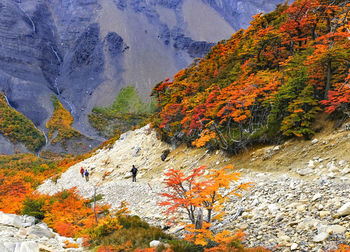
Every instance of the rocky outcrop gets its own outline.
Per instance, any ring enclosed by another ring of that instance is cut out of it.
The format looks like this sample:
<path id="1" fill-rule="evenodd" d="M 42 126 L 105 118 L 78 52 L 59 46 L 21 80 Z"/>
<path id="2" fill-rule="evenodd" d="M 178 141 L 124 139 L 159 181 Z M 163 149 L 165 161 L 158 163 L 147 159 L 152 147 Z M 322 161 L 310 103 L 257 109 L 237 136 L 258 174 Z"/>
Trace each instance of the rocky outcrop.
<path id="1" fill-rule="evenodd" d="M 50 95 L 54 94 L 74 117 L 75 121 L 74 127 L 84 134 L 93 138 L 97 138 L 95 131 L 88 125 L 87 116 L 95 105 L 103 106 L 111 104 L 123 86 L 134 84 L 146 100 L 154 84 L 169 77 L 192 62 L 194 58 L 204 56 L 213 44 L 220 40 L 227 38 L 237 29 L 247 25 L 252 14 L 262 11 L 271 11 L 280 0 L 268 1 L 219 1 L 197 0 L 157 0 L 153 1 L 135 0 L 90 0 L 86 1 L 36 0 L 15 1 L 11 0 L 0 0 L 0 91 L 4 92 L 12 106 L 30 118 L 36 126 L 45 131 L 45 124 L 53 111 Z"/>
<path id="2" fill-rule="evenodd" d="M 48 251 L 52 252 L 67 251 L 82 251 L 81 243 L 81 239 L 76 240 L 71 238 L 63 237 L 54 232 L 44 223 L 35 224 L 35 218 L 31 216 L 20 216 L 12 214 L 5 214 L 0 211 L 0 251 L 5 252 L 31 252 Z M 78 248 L 72 249 L 74 248 L 66 249 L 65 246 L 65 242 L 68 242 L 72 244 L 76 244 Z"/>
<path id="3" fill-rule="evenodd" d="M 240 197 L 233 197 L 225 206 L 226 216 L 222 222 L 214 223 L 214 229 L 218 231 L 225 229 L 234 230 L 243 229 L 246 236 L 245 242 L 249 247 L 262 246 L 277 251 L 293 250 L 306 251 L 330 250 L 336 248 L 338 244 L 347 242 L 350 238 L 350 218 L 348 193 L 350 189 L 349 157 L 341 152 L 348 151 L 350 134 L 344 131 L 335 132 L 329 135 L 319 137 L 317 141 L 290 141 L 278 146 L 269 146 L 235 156 L 230 158 L 220 151 L 211 152 L 200 149 L 190 149 L 183 146 L 174 149 L 158 140 L 155 132 L 147 127 L 125 133 L 112 147 L 100 150 L 91 157 L 69 168 L 55 184 L 50 179 L 38 188 L 38 192 L 52 194 L 66 188 L 77 187 L 81 195 L 88 198 L 92 197 L 95 190 L 104 197 L 100 203 L 109 203 L 116 209 L 122 201 L 128 202 L 132 214 L 138 215 L 151 224 L 165 226 L 167 219 L 158 203 L 163 200 L 158 194 L 165 191 L 164 184 L 162 184 L 164 171 L 170 168 L 181 169 L 185 172 L 204 164 L 211 168 L 220 168 L 232 163 L 242 174 L 242 182 L 254 182 L 252 189 Z M 86 182 L 79 174 L 80 166 L 90 170 L 90 181 Z M 136 183 L 132 183 L 130 170 L 133 163 L 139 170 Z M 179 228 L 175 227 L 169 230 L 180 235 Z M 162 155 L 167 150 L 171 151 L 162 162 Z M 309 169 L 308 173 L 299 173 L 303 169 Z M 324 150 L 332 148 L 328 153 Z"/>

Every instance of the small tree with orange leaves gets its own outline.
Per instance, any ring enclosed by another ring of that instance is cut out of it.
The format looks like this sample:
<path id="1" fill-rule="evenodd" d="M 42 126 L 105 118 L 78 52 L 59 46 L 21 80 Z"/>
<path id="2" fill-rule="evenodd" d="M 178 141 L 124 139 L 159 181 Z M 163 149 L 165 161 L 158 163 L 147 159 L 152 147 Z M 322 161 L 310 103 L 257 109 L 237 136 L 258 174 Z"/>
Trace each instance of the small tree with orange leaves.
<path id="1" fill-rule="evenodd" d="M 233 195 L 240 196 L 240 192 L 248 189 L 252 183 L 245 183 L 233 186 L 232 184 L 238 182 L 241 176 L 239 172 L 230 172 L 234 167 L 230 165 L 218 170 L 209 170 L 205 176 L 206 166 L 202 166 L 198 168 L 193 169 L 192 173 L 186 175 L 179 170 L 171 169 L 164 174 L 168 177 L 164 181 L 169 191 L 168 193 L 163 193 L 160 195 L 168 199 L 159 204 L 167 207 L 166 214 L 173 216 L 173 220 L 177 220 L 182 217 L 184 212 L 188 215 L 190 223 L 184 228 L 190 233 L 184 238 L 197 244 L 205 246 L 209 240 L 216 240 L 210 228 L 212 220 L 221 220 L 225 213 L 223 212 L 224 203 L 229 200 L 229 195 Z M 206 218 L 202 217 L 206 212 Z M 227 236 L 227 231 L 224 232 Z M 222 235 L 221 233 L 216 235 Z"/>

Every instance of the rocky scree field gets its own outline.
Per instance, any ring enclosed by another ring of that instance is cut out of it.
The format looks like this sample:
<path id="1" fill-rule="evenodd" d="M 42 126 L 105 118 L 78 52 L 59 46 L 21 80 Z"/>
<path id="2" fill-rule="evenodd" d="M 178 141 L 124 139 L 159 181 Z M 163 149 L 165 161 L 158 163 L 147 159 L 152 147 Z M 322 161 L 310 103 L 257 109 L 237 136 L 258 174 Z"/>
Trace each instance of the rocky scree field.
<path id="1" fill-rule="evenodd" d="M 6 214 L 0 211 L 0 251 L 5 252 L 15 251 L 18 252 L 31 252 L 48 251 L 52 252 L 67 251 L 73 252 L 74 251 L 82 251 L 82 238 L 75 239 L 61 236 L 55 232 L 44 223 L 40 223 L 36 224 L 34 216 L 20 216 L 12 214 Z M 71 246 L 71 248 L 67 248 L 67 244 Z"/>
<path id="2" fill-rule="evenodd" d="M 201 165 L 206 165 L 210 168 L 220 168 L 230 164 L 242 173 L 242 182 L 254 182 L 254 187 L 240 198 L 234 197 L 225 206 L 226 216 L 223 222 L 215 223 L 213 228 L 218 231 L 224 229 L 236 230 L 243 229 L 246 236 L 245 242 L 249 247 L 262 246 L 277 251 L 315 251 L 336 249 L 339 244 L 347 244 L 350 239 L 350 202 L 349 198 L 350 184 L 350 158 L 346 151 L 350 148 L 350 132 L 343 128 L 336 130 L 329 126 L 309 141 L 291 140 L 280 145 L 262 147 L 246 151 L 236 156 L 228 156 L 221 151 L 210 152 L 204 149 L 189 148 L 182 146 L 175 148 L 158 140 L 155 133 L 149 126 L 123 134 L 112 147 L 99 150 L 90 158 L 69 168 L 55 183 L 49 179 L 37 189 L 41 193 L 52 194 L 75 186 L 83 197 L 92 197 L 94 190 L 103 195 L 102 203 L 110 203 L 112 207 L 118 207 L 123 200 L 128 201 L 131 212 L 154 225 L 164 226 L 167 220 L 157 202 L 162 200 L 158 194 L 166 190 L 162 184 L 164 171 L 170 168 L 180 169 L 188 171 Z M 90 181 L 86 182 L 79 174 L 80 166 L 90 170 Z M 136 183 L 131 182 L 131 164 L 139 168 L 139 172 Z M 161 159 L 162 152 L 169 149 L 170 153 L 163 162 Z M 180 227 L 173 227 L 168 231 L 180 235 Z"/>

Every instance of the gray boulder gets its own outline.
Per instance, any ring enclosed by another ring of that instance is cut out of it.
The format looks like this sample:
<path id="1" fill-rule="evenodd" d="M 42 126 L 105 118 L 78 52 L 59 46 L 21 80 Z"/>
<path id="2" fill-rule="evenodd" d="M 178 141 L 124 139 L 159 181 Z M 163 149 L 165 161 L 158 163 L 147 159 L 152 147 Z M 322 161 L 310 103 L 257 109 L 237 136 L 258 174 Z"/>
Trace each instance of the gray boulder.
<path id="1" fill-rule="evenodd" d="M 37 236 L 40 237 L 54 238 L 55 236 L 55 234 L 51 231 L 48 229 L 46 225 L 39 224 L 34 226 L 33 226 L 29 228 L 27 233 L 28 235 L 32 234 Z"/>

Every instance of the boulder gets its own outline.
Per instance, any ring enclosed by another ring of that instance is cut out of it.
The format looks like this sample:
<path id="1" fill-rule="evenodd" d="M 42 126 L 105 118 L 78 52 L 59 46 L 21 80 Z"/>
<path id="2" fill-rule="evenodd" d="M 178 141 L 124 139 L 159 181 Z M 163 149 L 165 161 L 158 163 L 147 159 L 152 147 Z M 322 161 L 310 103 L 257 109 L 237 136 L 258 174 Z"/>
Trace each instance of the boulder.
<path id="1" fill-rule="evenodd" d="M 323 196 L 319 193 L 317 193 L 313 196 L 312 201 L 315 201 L 321 198 Z"/>
<path id="2" fill-rule="evenodd" d="M 21 217 L 13 214 L 6 214 L 0 211 L 0 224 L 12 226 L 19 228 L 22 227 L 22 222 Z"/>
<path id="3" fill-rule="evenodd" d="M 341 171 L 341 175 L 345 175 L 350 173 L 350 169 L 349 166 L 347 166 Z"/>
<path id="4" fill-rule="evenodd" d="M 31 216 L 23 215 L 25 216 L 20 216 L 22 223 L 22 227 L 27 227 L 35 225 L 35 221 L 36 221 L 35 217 Z"/>
<path id="5" fill-rule="evenodd" d="M 138 154 L 141 149 L 141 147 L 136 147 L 134 148 L 133 157 L 136 157 L 140 155 Z"/>
<path id="6" fill-rule="evenodd" d="M 38 225 L 33 226 L 28 229 L 27 234 L 30 235 L 32 234 L 37 236 L 40 237 L 54 238 L 55 236 L 55 234 L 48 229 L 47 226 L 38 224 Z"/>
<path id="7" fill-rule="evenodd" d="M 297 171 L 297 173 L 301 176 L 305 176 L 310 174 L 313 173 L 313 169 L 309 168 L 304 168 Z"/>
<path id="8" fill-rule="evenodd" d="M 328 233 L 342 234 L 345 233 L 346 229 L 345 227 L 338 225 L 330 225 L 332 226 L 328 226 L 327 229 Z"/>
<path id="9" fill-rule="evenodd" d="M 338 209 L 337 214 L 337 216 L 342 217 L 340 216 L 345 216 L 350 214 L 350 202 L 347 202 L 347 203 L 342 206 L 342 207 Z"/>
<path id="10" fill-rule="evenodd" d="M 153 247 L 157 247 L 162 243 L 158 240 L 154 240 L 150 242 L 150 247 L 152 248 Z"/>
<path id="11" fill-rule="evenodd" d="M 320 234 L 316 235 L 313 239 L 314 242 L 322 242 L 326 240 L 327 238 L 328 240 L 329 234 L 326 232 L 321 232 Z"/>
<path id="12" fill-rule="evenodd" d="M 37 243 L 33 241 L 23 241 L 25 242 L 20 242 L 16 243 L 16 246 L 14 252 L 39 252 L 39 247 Z"/>
<path id="13" fill-rule="evenodd" d="M 275 204 L 269 204 L 268 207 L 269 212 L 272 214 L 276 214 L 278 211 L 278 206 Z"/>
<path id="14" fill-rule="evenodd" d="M 297 243 L 293 243 L 291 246 L 291 250 L 293 251 L 298 249 L 298 244 Z"/>

